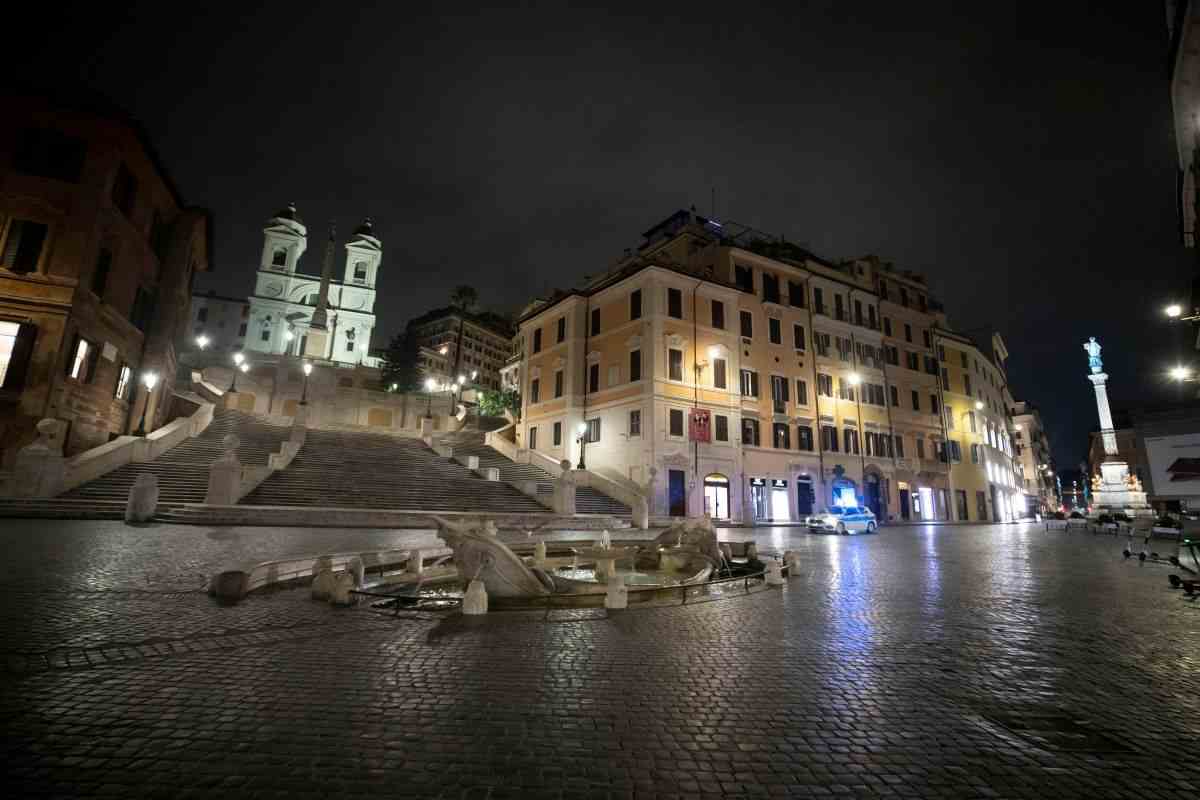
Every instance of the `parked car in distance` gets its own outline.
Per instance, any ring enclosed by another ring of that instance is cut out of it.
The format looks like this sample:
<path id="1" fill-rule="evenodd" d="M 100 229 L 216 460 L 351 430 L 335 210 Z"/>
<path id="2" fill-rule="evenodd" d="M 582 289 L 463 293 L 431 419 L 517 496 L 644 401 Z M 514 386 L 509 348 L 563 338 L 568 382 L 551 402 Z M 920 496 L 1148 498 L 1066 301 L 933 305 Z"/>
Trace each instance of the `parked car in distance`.
<path id="1" fill-rule="evenodd" d="M 835 507 L 824 512 L 807 517 L 807 524 L 810 529 L 822 532 L 842 534 L 865 533 L 874 533 L 877 529 L 876 517 L 870 509 L 865 507 Z"/>

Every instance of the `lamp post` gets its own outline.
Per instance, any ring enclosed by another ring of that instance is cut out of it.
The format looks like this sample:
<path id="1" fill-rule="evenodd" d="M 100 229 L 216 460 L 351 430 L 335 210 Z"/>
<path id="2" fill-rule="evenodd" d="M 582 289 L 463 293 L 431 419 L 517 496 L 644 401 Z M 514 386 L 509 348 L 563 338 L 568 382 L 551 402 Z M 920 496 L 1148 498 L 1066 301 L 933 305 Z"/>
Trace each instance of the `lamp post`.
<path id="1" fill-rule="evenodd" d="M 307 401 L 306 399 L 308 379 L 313 369 L 312 363 L 306 362 L 302 365 L 303 376 L 304 374 L 303 380 L 302 397 L 300 401 L 300 405 L 307 405 Z"/>
<path id="2" fill-rule="evenodd" d="M 285 350 L 290 353 L 292 345 L 291 344 L 294 338 L 294 334 L 292 330 L 288 329 L 290 330 L 285 331 L 284 337 L 286 343 Z"/>
<path id="3" fill-rule="evenodd" d="M 210 338 L 202 334 L 196 337 L 195 342 L 199 349 L 203 351 L 207 346 L 210 342 Z"/>
<path id="4" fill-rule="evenodd" d="M 586 422 L 581 422 L 577 429 L 578 434 L 577 441 L 580 446 L 580 454 L 577 469 L 582 470 L 586 470 L 585 457 L 585 450 L 588 439 L 587 434 L 588 430 L 588 426 Z"/>
<path id="5" fill-rule="evenodd" d="M 862 379 L 858 373 L 852 372 L 847 376 L 847 380 L 854 391 L 858 423 L 860 430 L 864 428 L 861 409 L 861 393 L 860 386 Z M 859 442 L 860 452 L 860 463 L 862 486 L 860 487 L 863 493 L 863 500 L 865 503 L 865 484 L 866 480 L 865 465 L 865 429 L 859 432 L 855 432 L 863 439 Z"/>
<path id="6" fill-rule="evenodd" d="M 235 368 L 231 385 L 230 392 L 235 393 L 237 392 L 237 375 L 245 359 L 245 356 L 241 351 L 234 353 L 232 357 L 235 364 Z"/>
<path id="7" fill-rule="evenodd" d="M 424 385 L 427 393 L 427 411 L 425 416 L 426 420 L 432 418 L 431 408 L 432 406 L 432 394 L 438 383 L 431 377 L 427 378 Z"/>
<path id="8" fill-rule="evenodd" d="M 158 374 L 152 371 L 143 372 L 142 381 L 146 389 L 146 393 L 142 416 L 137 430 L 134 435 L 144 437 L 146 434 L 145 425 L 148 407 L 154 388 L 158 381 Z"/>

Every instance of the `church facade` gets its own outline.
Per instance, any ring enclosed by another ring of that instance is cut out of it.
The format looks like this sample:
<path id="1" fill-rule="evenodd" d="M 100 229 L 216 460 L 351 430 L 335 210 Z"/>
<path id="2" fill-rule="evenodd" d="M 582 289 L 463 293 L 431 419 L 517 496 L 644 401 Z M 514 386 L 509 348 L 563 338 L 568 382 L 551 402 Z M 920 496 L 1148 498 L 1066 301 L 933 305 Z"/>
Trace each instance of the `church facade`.
<path id="1" fill-rule="evenodd" d="M 369 218 L 359 225 L 345 244 L 345 254 L 340 281 L 334 275 L 335 233 L 331 227 L 320 276 L 297 272 L 298 264 L 307 248 L 307 229 L 297 214 L 294 204 L 277 212 L 264 227 L 264 241 L 250 308 L 245 343 L 246 351 L 300 356 L 348 365 L 378 366 L 369 352 L 375 323 L 376 281 L 382 258 L 382 244 L 374 234 Z"/>

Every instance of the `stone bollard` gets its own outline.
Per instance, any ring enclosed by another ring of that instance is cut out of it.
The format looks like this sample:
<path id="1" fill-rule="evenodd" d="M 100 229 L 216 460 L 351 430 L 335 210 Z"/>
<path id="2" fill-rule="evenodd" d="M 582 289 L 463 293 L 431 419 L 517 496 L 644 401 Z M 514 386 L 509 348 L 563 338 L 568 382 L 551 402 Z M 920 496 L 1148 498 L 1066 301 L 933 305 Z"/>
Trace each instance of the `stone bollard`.
<path id="1" fill-rule="evenodd" d="M 350 592 L 356 588 L 354 582 L 354 577 L 348 572 L 342 571 L 337 573 L 333 580 L 333 587 L 330 596 L 330 603 L 336 606 L 349 606 L 355 602 Z"/>
<path id="2" fill-rule="evenodd" d="M 142 523 L 151 521 L 156 513 L 159 497 L 159 486 L 157 477 L 148 473 L 139 474 L 130 489 L 125 512 L 125 522 L 130 523 Z"/>
<path id="3" fill-rule="evenodd" d="M 781 586 L 784 582 L 781 562 L 775 559 L 771 559 L 767 563 L 765 578 L 767 586 Z"/>
<path id="4" fill-rule="evenodd" d="M 488 610 L 488 599 L 483 582 L 478 579 L 472 579 L 469 584 L 462 603 L 462 614 L 467 615 L 479 615 L 486 614 Z"/>
<path id="5" fill-rule="evenodd" d="M 477 471 L 479 468 L 479 460 L 478 456 L 469 456 L 471 455 L 465 457 L 464 462 L 464 466 L 473 471 Z"/>
<path id="6" fill-rule="evenodd" d="M 799 554 L 794 551 L 785 551 L 783 561 L 789 572 L 789 578 L 793 575 L 794 571 L 799 569 L 800 563 Z"/>
<path id="7" fill-rule="evenodd" d="M 406 568 L 407 574 L 419 576 L 423 573 L 423 557 L 421 549 L 415 549 L 410 552 Z"/>
<path id="8" fill-rule="evenodd" d="M 326 600 L 330 597 L 334 587 L 334 574 L 331 569 L 325 568 L 320 571 L 314 579 L 311 586 L 311 598 L 314 600 Z"/>
<path id="9" fill-rule="evenodd" d="M 365 566 L 360 556 L 355 556 L 347 560 L 346 569 L 354 581 L 354 588 L 360 588 L 364 585 L 365 575 Z"/>
<path id="10" fill-rule="evenodd" d="M 552 509 L 556 514 L 565 515 L 574 515 L 576 511 L 576 485 L 571 472 L 571 464 L 567 459 L 560 461 L 561 476 L 554 483 L 553 505 Z"/>
<path id="11" fill-rule="evenodd" d="M 234 505 L 238 502 L 242 473 L 242 467 L 237 457 L 236 451 L 241 441 L 236 435 L 228 434 L 223 439 L 225 454 L 211 465 L 209 471 L 209 483 L 205 498 L 205 504 L 222 505 Z"/>
<path id="12" fill-rule="evenodd" d="M 606 609 L 611 610 L 623 610 L 627 608 L 628 604 L 628 590 L 623 577 L 618 575 L 611 575 L 607 582 L 607 589 L 604 604 Z"/>
<path id="13" fill-rule="evenodd" d="M 758 558 L 757 546 L 755 542 L 748 542 L 745 546 L 745 553 L 747 560 L 752 561 Z"/>
<path id="14" fill-rule="evenodd" d="M 649 500 L 643 496 L 637 496 L 631 508 L 633 526 L 638 529 L 645 530 L 649 528 Z"/>
<path id="15" fill-rule="evenodd" d="M 538 541 L 535 545 L 534 552 L 534 556 L 533 560 L 535 565 L 541 566 L 545 564 L 547 556 L 547 549 L 545 541 Z"/>
<path id="16" fill-rule="evenodd" d="M 420 420 L 420 437 L 427 440 L 431 438 L 434 431 L 432 418 L 427 417 Z"/>
<path id="17" fill-rule="evenodd" d="M 489 468 L 485 468 L 482 472 L 484 478 L 488 481 L 496 482 L 500 481 L 500 472 L 499 468 L 491 467 Z"/>
<path id="18" fill-rule="evenodd" d="M 250 574 L 239 570 L 229 570 L 216 574 L 211 580 L 209 586 L 209 594 L 221 600 L 229 602 L 236 602 L 243 598 L 246 592 Z"/>

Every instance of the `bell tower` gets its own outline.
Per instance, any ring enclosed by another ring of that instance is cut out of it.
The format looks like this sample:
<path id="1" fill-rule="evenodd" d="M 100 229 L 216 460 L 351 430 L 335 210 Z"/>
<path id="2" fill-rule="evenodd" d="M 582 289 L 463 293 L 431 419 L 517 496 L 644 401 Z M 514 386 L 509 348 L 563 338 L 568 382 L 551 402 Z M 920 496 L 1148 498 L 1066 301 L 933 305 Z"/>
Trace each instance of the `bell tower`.
<path id="1" fill-rule="evenodd" d="M 264 244 L 259 269 L 263 271 L 280 272 L 293 275 L 300 258 L 306 249 L 306 229 L 298 216 L 294 202 L 274 214 L 264 229 Z"/>

